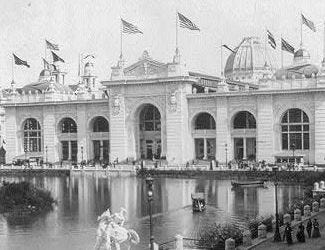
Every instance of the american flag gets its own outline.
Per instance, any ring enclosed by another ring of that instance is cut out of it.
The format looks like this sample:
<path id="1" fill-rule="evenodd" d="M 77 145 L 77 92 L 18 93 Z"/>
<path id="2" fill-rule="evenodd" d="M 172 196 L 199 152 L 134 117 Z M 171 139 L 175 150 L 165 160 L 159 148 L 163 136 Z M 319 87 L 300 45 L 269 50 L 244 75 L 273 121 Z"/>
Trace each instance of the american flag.
<path id="1" fill-rule="evenodd" d="M 272 33 L 268 30 L 267 29 L 268 42 L 273 49 L 276 49 L 276 42 Z"/>
<path id="2" fill-rule="evenodd" d="M 60 57 L 52 51 L 53 61 L 54 62 L 60 61 L 64 63 L 65 61 Z"/>
<path id="3" fill-rule="evenodd" d="M 185 28 L 192 30 L 196 30 L 200 31 L 200 29 L 190 20 L 186 17 L 180 13 L 178 11 L 178 18 L 180 23 L 180 27 Z"/>
<path id="4" fill-rule="evenodd" d="M 19 58 L 14 54 L 13 53 L 14 60 L 16 65 L 23 65 L 29 68 L 30 68 L 30 65 L 26 62 L 28 61 L 25 61 Z"/>
<path id="5" fill-rule="evenodd" d="M 306 25 L 308 27 L 313 31 L 316 32 L 316 29 L 314 23 L 306 18 L 303 14 L 301 14 L 302 18 L 302 23 Z"/>
<path id="6" fill-rule="evenodd" d="M 59 50 L 59 45 L 52 43 L 47 40 L 44 41 L 46 41 L 46 45 L 47 49 L 54 50 Z"/>
<path id="7" fill-rule="evenodd" d="M 294 54 L 295 49 L 294 48 L 293 46 L 292 46 L 286 41 L 282 38 L 281 39 L 281 49 L 290 53 Z"/>
<path id="8" fill-rule="evenodd" d="M 122 19 L 121 20 L 123 28 L 123 33 L 134 34 L 139 33 L 143 34 L 144 33 L 140 30 L 134 25 Z"/>

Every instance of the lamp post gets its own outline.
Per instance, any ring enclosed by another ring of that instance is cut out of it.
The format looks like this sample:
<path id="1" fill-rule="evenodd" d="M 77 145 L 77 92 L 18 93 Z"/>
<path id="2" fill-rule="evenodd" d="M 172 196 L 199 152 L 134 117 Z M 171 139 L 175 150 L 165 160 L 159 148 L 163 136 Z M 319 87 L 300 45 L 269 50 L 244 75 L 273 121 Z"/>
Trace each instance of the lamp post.
<path id="1" fill-rule="evenodd" d="M 226 169 L 228 165 L 227 153 L 228 151 L 227 146 L 227 142 L 225 145 L 226 161 Z"/>
<path id="2" fill-rule="evenodd" d="M 83 146 L 81 146 L 81 164 L 83 164 Z"/>
<path id="3" fill-rule="evenodd" d="M 153 234 L 152 213 L 152 209 L 153 191 L 153 179 L 149 176 L 150 177 L 146 178 L 147 190 L 148 201 L 149 205 L 149 209 L 150 225 L 149 233 L 150 239 L 150 250 L 154 250 L 154 238 Z"/>
<path id="4" fill-rule="evenodd" d="M 273 167 L 273 171 L 275 172 L 275 183 L 274 181 L 275 189 L 275 210 L 276 208 L 275 215 L 276 222 L 275 229 L 274 238 L 274 242 L 279 242 L 281 241 L 281 237 L 279 229 L 279 222 L 278 205 L 278 182 L 277 175 L 278 167 Z"/>
<path id="5" fill-rule="evenodd" d="M 295 159 L 295 153 L 294 155 L 295 151 L 295 146 L 296 148 L 295 143 L 292 143 L 291 148 L 293 152 L 293 156 L 294 164 L 296 162 Z"/>
<path id="6" fill-rule="evenodd" d="M 48 162 L 48 147 L 46 144 L 45 148 L 46 158 L 46 165 Z"/>

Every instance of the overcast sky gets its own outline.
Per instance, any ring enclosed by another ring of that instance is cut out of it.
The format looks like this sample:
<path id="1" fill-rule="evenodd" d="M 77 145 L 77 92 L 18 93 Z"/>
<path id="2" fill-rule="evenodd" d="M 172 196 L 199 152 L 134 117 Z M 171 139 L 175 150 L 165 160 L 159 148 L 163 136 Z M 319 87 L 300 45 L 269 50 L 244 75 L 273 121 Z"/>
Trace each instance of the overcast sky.
<path id="1" fill-rule="evenodd" d="M 305 47 L 309 49 L 313 62 L 319 64 L 323 56 L 323 35 L 325 16 L 325 0 L 278 0 L 177 0 L 173 1 L 165 0 L 49 0 L 0 0 L 0 81 L 3 87 L 8 87 L 11 80 L 11 53 L 15 52 L 21 59 L 27 60 L 31 67 L 15 66 L 15 80 L 20 86 L 37 80 L 39 73 L 42 68 L 42 58 L 45 52 L 45 38 L 60 45 L 60 49 L 58 53 L 66 62 L 65 66 L 68 72 L 67 79 L 69 84 L 75 83 L 77 79 L 79 52 L 96 54 L 95 67 L 100 80 L 109 79 L 110 69 L 118 60 L 120 44 L 120 17 L 136 25 L 143 31 L 144 35 L 124 35 L 124 48 L 123 53 L 128 65 L 137 61 L 144 50 L 148 50 L 150 55 L 156 60 L 164 62 L 171 62 L 175 49 L 175 19 L 177 10 L 193 21 L 201 30 L 200 32 L 179 29 L 179 45 L 183 60 L 186 64 L 188 69 L 215 75 L 220 75 L 220 45 L 221 41 L 231 47 L 237 46 L 243 37 L 256 35 L 264 38 L 266 28 L 273 32 L 279 41 L 281 35 L 297 49 L 300 41 L 300 11 L 316 24 L 317 32 L 313 33 L 307 27 L 303 28 L 303 39 Z M 285 60 L 286 64 L 290 63 L 293 57 L 289 54 L 285 53 Z M 224 61 L 229 54 L 224 50 Z"/>

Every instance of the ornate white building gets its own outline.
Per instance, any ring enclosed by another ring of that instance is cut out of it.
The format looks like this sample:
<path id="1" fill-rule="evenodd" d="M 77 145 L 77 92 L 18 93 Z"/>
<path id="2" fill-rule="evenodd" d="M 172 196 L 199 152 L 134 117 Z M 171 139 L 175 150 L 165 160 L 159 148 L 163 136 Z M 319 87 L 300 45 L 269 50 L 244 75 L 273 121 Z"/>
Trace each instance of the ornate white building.
<path id="1" fill-rule="evenodd" d="M 247 159 L 264 160 L 268 162 L 283 161 L 303 158 L 305 162 L 320 164 L 325 164 L 325 80 L 324 69 L 311 64 L 309 53 L 303 48 L 296 51 L 293 62 L 291 66 L 276 70 L 261 46 L 258 38 L 250 37 L 244 39 L 229 57 L 225 67 L 225 79 L 186 71 L 177 51 L 171 63 L 163 63 L 152 59 L 146 50 L 136 63 L 126 67 L 123 60 L 119 60 L 116 66 L 112 67 L 111 78 L 98 83 L 93 70 L 93 62 L 86 63 L 82 80 L 77 85 L 69 86 L 64 83 L 64 73 L 58 68 L 51 70 L 43 70 L 37 83 L 29 84 L 20 89 L 16 89 L 13 83 L 11 90 L 1 100 L 5 113 L 4 133 L 7 163 L 19 158 L 28 158 L 33 157 L 52 162 L 89 160 L 120 161 L 143 159 L 166 159 L 169 164 L 178 164 L 197 159 L 215 159 L 220 162 L 235 159 Z"/>

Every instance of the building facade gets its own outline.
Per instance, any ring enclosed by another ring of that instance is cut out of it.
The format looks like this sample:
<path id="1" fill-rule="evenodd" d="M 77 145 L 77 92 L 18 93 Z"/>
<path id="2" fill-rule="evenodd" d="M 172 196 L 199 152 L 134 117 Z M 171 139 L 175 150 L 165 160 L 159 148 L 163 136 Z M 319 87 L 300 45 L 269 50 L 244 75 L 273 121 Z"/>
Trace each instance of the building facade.
<path id="1" fill-rule="evenodd" d="M 177 50 L 171 63 L 162 63 L 152 59 L 146 50 L 137 62 L 126 68 L 122 58 L 112 69 L 111 78 L 98 83 L 94 75 L 92 62 L 86 63 L 81 81 L 77 85 L 69 86 L 64 83 L 64 73 L 58 69 L 42 71 L 38 82 L 16 90 L 14 85 L 2 98 L 2 105 L 5 112 L 4 133 L 7 162 L 32 157 L 48 162 L 113 161 L 127 161 L 143 159 L 164 159 L 171 165 L 182 164 L 196 159 L 203 160 L 216 160 L 222 163 L 233 159 L 264 160 L 271 163 L 283 161 L 302 161 L 314 164 L 325 164 L 325 78 L 321 67 L 310 64 L 310 57 L 307 51 L 302 48 L 296 51 L 292 66 L 276 70 L 266 54 L 257 38 L 249 37 L 244 39 L 228 59 L 225 68 L 225 77 L 217 77 L 186 71 Z"/>

